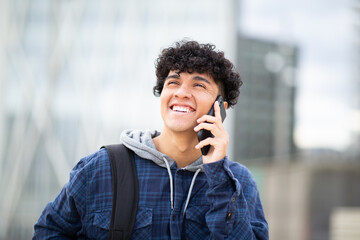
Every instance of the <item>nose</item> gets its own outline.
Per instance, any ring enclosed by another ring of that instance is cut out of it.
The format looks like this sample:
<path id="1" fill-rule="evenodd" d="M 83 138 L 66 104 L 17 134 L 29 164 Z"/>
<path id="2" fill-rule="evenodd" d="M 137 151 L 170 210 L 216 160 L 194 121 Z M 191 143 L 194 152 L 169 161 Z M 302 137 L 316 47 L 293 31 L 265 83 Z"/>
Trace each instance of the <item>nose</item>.
<path id="1" fill-rule="evenodd" d="M 174 94 L 176 97 L 183 98 L 189 98 L 191 97 L 191 93 L 188 88 L 184 83 L 183 85 L 182 85 L 176 90 Z"/>

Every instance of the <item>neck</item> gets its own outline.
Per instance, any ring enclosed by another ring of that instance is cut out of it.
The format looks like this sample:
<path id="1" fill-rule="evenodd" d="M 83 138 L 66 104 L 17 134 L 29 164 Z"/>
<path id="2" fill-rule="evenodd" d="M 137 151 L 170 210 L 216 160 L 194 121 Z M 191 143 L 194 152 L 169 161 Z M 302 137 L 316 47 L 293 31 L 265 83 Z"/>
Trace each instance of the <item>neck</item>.
<path id="1" fill-rule="evenodd" d="M 158 151 L 163 153 L 172 158 L 177 164 L 178 168 L 185 167 L 193 162 L 201 156 L 201 151 L 195 148 L 195 146 L 198 142 L 195 131 L 194 133 L 177 133 L 169 132 L 163 129 L 163 130 L 159 136 L 153 139 L 153 141 Z"/>

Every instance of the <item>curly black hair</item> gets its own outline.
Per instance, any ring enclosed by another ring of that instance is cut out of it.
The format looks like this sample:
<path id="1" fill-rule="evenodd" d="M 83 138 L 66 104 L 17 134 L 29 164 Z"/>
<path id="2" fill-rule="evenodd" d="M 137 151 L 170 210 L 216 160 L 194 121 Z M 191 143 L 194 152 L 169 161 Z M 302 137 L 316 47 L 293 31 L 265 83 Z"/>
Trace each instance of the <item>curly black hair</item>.
<path id="1" fill-rule="evenodd" d="M 239 89 L 242 84 L 241 78 L 238 72 L 236 72 L 232 63 L 224 57 L 224 52 L 220 51 L 215 51 L 215 45 L 209 44 L 200 44 L 195 41 L 180 41 L 175 43 L 175 47 L 170 47 L 163 50 L 155 62 L 157 82 L 153 89 L 154 96 L 160 96 L 164 85 L 165 80 L 171 70 L 176 70 L 180 72 L 190 72 L 207 73 L 213 78 L 223 93 L 224 100 L 228 102 L 228 106 L 231 107 L 236 104 L 240 91 Z"/>

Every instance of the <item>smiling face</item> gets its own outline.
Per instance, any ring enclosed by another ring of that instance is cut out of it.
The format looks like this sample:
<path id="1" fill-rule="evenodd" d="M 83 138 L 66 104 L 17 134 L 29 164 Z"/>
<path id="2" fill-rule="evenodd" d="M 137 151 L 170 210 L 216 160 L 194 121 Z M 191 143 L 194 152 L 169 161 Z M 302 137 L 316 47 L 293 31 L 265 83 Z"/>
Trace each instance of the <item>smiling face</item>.
<path id="1" fill-rule="evenodd" d="M 161 104 L 161 113 L 164 123 L 164 127 L 163 131 L 184 132 L 195 133 L 193 129 L 197 124 L 197 119 L 208 113 L 219 93 L 219 89 L 213 78 L 209 74 L 191 73 L 185 72 L 177 73 L 177 71 L 170 71 L 165 81 L 160 98 Z"/>

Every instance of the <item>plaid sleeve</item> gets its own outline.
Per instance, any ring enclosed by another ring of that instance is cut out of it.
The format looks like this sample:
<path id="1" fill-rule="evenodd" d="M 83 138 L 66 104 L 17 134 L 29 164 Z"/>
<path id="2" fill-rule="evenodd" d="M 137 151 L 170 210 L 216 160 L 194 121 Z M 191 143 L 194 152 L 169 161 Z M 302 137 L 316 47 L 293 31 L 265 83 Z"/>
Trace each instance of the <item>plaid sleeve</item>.
<path id="1" fill-rule="evenodd" d="M 265 219 L 256 184 L 248 169 L 238 163 L 232 162 L 227 158 L 210 164 L 204 164 L 204 168 L 209 186 L 206 196 L 209 202 L 211 207 L 209 211 L 206 215 L 206 221 L 209 228 L 214 239 L 268 239 L 268 225 Z"/>
<path id="2" fill-rule="evenodd" d="M 96 157 L 96 153 L 95 153 L 80 160 L 70 173 L 70 178 L 69 182 L 65 184 L 58 196 L 51 202 L 47 204 L 40 217 L 34 227 L 34 232 L 33 239 L 47 239 L 60 237 L 62 239 L 74 239 L 82 227 L 81 218 L 85 211 L 86 207 L 86 192 L 87 182 L 86 165 L 92 158 Z"/>

